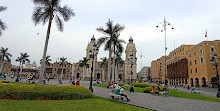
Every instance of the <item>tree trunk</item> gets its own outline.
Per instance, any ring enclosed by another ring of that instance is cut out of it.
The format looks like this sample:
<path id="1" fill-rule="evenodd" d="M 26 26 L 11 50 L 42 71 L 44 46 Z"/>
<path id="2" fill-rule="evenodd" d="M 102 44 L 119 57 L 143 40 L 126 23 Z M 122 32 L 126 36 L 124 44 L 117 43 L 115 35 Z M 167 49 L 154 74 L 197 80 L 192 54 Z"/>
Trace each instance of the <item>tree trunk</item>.
<path id="1" fill-rule="evenodd" d="M 3 57 L 4 58 L 2 55 L 1 62 L 2 60 L 0 71 L 0 75 L 3 71 L 4 61 Z"/>
<path id="2" fill-rule="evenodd" d="M 63 64 L 62 66 L 61 76 L 61 80 L 62 82 L 63 74 Z"/>
<path id="3" fill-rule="evenodd" d="M 114 46 L 113 53 L 114 51 L 113 56 L 113 63 L 112 67 L 113 65 L 112 69 L 112 73 L 113 77 L 112 75 L 113 81 L 116 81 L 115 75 L 116 77 L 115 72 L 115 44 Z"/>
<path id="4" fill-rule="evenodd" d="M 50 17 L 47 31 L 46 39 L 44 49 L 42 62 L 41 67 L 40 74 L 39 78 L 38 85 L 43 85 L 43 78 L 45 66 L 46 56 L 47 50 L 49 39 L 52 22 L 53 16 L 51 13 Z"/>
<path id="5" fill-rule="evenodd" d="M 85 77 L 85 67 L 83 67 L 83 81 Z"/>
<path id="6" fill-rule="evenodd" d="M 21 67 L 19 76 L 21 77 L 22 73 L 23 65 L 23 63 L 21 63 Z"/>
<path id="7" fill-rule="evenodd" d="M 116 68 L 115 73 L 115 78 L 117 83 L 118 79 L 118 63 L 116 63 L 116 65 L 115 70 Z"/>
<path id="8" fill-rule="evenodd" d="M 108 82 L 111 82 L 111 77 L 110 79 L 111 71 L 111 59 L 112 51 L 110 46 L 109 50 L 109 54 L 108 67 Z"/>

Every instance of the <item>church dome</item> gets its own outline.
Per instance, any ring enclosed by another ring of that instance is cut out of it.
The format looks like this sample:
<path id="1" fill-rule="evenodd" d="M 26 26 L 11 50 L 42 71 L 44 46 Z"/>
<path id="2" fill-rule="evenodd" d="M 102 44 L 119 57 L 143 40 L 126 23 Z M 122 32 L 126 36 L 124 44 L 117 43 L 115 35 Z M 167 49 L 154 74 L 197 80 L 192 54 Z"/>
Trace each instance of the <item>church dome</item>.
<path id="1" fill-rule="evenodd" d="M 93 38 L 92 36 L 91 41 L 95 41 L 95 38 L 93 34 Z"/>
<path id="2" fill-rule="evenodd" d="M 130 36 L 129 42 L 133 42 L 133 38 L 131 37 Z"/>

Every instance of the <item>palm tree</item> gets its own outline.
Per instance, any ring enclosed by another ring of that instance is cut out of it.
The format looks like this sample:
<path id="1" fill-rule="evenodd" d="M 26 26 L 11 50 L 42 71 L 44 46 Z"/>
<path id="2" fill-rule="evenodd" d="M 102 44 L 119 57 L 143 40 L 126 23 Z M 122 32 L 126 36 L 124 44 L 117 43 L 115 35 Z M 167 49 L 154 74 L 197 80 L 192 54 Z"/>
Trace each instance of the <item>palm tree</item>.
<path id="1" fill-rule="evenodd" d="M 116 53 L 116 57 L 115 61 L 116 65 L 115 63 L 116 67 L 116 74 L 115 78 L 117 82 L 119 76 L 118 74 L 120 72 L 118 71 L 119 67 L 119 65 L 122 66 L 124 65 L 124 61 L 121 57 L 121 53 L 117 52 Z"/>
<path id="2" fill-rule="evenodd" d="M 4 61 L 6 57 L 6 60 L 10 62 L 11 61 L 10 58 L 11 57 L 13 56 L 9 53 L 8 52 L 8 48 L 5 48 L 1 47 L 0 52 L 0 58 L 1 62 L 0 75 L 2 73 L 4 65 Z"/>
<path id="3" fill-rule="evenodd" d="M 45 42 L 43 55 L 40 74 L 40 79 L 38 83 L 40 85 L 44 84 L 43 83 L 43 77 L 45 66 L 46 56 L 49 39 L 52 22 L 53 19 L 55 19 L 55 21 L 58 27 L 58 30 L 62 32 L 64 28 L 63 27 L 63 20 L 66 22 L 71 19 L 71 17 L 75 15 L 72 9 L 66 5 L 62 7 L 61 8 L 60 1 L 62 0 L 33 0 L 33 2 L 36 6 L 33 13 L 32 18 L 32 19 L 35 24 L 36 25 L 40 23 L 41 21 L 43 24 L 43 25 L 48 21 L 49 21 L 48 26 L 46 37 L 46 41 Z M 62 21 L 60 17 L 64 18 Z"/>
<path id="4" fill-rule="evenodd" d="M 60 60 L 58 64 L 62 66 L 61 76 L 60 78 L 62 81 L 63 75 L 63 70 L 64 66 L 69 62 L 65 61 L 68 59 L 64 57 L 63 57 L 61 58 L 60 59 Z"/>
<path id="5" fill-rule="evenodd" d="M 100 67 L 104 69 L 104 74 L 105 76 L 106 69 L 108 66 L 107 59 L 108 58 L 104 57 L 100 59 L 102 60 Z M 105 79 L 106 79 L 106 78 L 105 77 Z"/>
<path id="6" fill-rule="evenodd" d="M 105 44 L 104 50 L 108 50 L 109 52 L 109 58 L 110 58 L 111 58 L 112 54 L 112 50 L 113 40 L 118 37 L 116 36 L 120 34 L 119 33 L 123 30 L 124 30 L 124 27 L 118 24 L 114 25 L 113 23 L 114 22 L 109 19 L 107 23 L 106 24 L 106 28 L 100 27 L 101 28 L 97 28 L 97 32 L 98 31 L 104 34 L 105 35 L 107 35 L 107 37 L 103 37 L 99 38 L 97 44 L 99 47 L 103 44 Z M 111 64 L 111 60 L 109 59 L 108 63 L 108 82 L 111 82 L 110 77 Z"/>
<path id="7" fill-rule="evenodd" d="M 113 67 L 112 71 L 113 69 L 113 78 L 114 82 L 116 78 L 116 81 L 117 81 L 117 76 L 118 77 L 116 73 L 115 75 L 115 60 L 116 50 L 118 54 L 121 55 L 120 53 L 122 53 L 124 49 L 122 43 L 126 43 L 124 40 L 120 39 L 119 40 L 119 35 L 121 34 L 117 33 L 115 38 L 113 40 L 113 53 L 114 51 L 113 58 L 113 65 L 114 63 Z M 116 77 L 115 79 L 114 77 Z"/>
<path id="8" fill-rule="evenodd" d="M 20 57 L 19 56 L 16 60 L 16 62 L 19 62 L 19 70 L 18 71 L 21 69 L 21 63 L 22 61 Z M 16 82 L 20 81 L 19 80 L 19 74 L 18 72 L 17 78 L 15 81 Z"/>
<path id="9" fill-rule="evenodd" d="M 4 24 L 0 18 L 0 36 L 2 36 L 2 31 L 6 29 L 7 27 L 5 23 Z M 1 6 L 0 7 L 0 12 L 1 12 L 7 9 L 7 7 Z"/>
<path id="10" fill-rule="evenodd" d="M 85 68 L 89 68 L 89 63 L 88 65 L 89 58 L 88 60 L 85 56 L 82 61 L 81 59 L 79 66 L 83 68 L 83 80 L 85 77 Z"/>
<path id="11" fill-rule="evenodd" d="M 29 58 L 28 60 L 29 55 L 26 53 L 20 53 L 20 57 L 19 57 L 15 60 L 18 62 L 20 62 L 20 76 L 21 76 L 23 68 L 23 64 L 25 64 L 27 62 L 25 61 L 30 62 Z"/>
<path id="12" fill-rule="evenodd" d="M 47 55 L 46 58 L 45 63 L 46 65 L 50 65 L 52 63 L 49 63 L 53 60 L 50 59 L 50 55 Z M 40 61 L 40 64 L 42 64 L 42 58 Z"/>

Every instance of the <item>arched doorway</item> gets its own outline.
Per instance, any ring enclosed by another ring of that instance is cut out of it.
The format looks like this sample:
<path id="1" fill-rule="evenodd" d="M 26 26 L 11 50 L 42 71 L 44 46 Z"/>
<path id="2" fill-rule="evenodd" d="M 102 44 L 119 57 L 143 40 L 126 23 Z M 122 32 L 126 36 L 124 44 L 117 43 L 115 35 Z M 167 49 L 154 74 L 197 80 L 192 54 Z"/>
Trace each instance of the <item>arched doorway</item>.
<path id="1" fill-rule="evenodd" d="M 188 84 L 188 82 L 186 78 L 185 80 L 185 84 Z"/>
<path id="2" fill-rule="evenodd" d="M 79 78 L 80 74 L 78 72 L 77 75 L 77 80 Z"/>
<path id="3" fill-rule="evenodd" d="M 119 74 L 119 79 L 122 80 L 122 74 Z"/>
<path id="4" fill-rule="evenodd" d="M 195 80 L 195 86 L 198 87 L 199 87 L 199 79 L 197 77 Z"/>
<path id="5" fill-rule="evenodd" d="M 217 86 L 217 78 L 216 77 L 212 77 L 211 79 L 211 83 L 213 86 Z"/>
<path id="6" fill-rule="evenodd" d="M 206 80 L 204 76 L 202 79 L 202 87 L 206 87 Z"/>
<path id="7" fill-rule="evenodd" d="M 97 75 L 97 78 L 95 79 L 99 80 L 101 76 L 99 72 Z"/>
<path id="8" fill-rule="evenodd" d="M 194 78 L 189 79 L 191 80 L 191 86 L 194 86 L 193 79 Z"/>

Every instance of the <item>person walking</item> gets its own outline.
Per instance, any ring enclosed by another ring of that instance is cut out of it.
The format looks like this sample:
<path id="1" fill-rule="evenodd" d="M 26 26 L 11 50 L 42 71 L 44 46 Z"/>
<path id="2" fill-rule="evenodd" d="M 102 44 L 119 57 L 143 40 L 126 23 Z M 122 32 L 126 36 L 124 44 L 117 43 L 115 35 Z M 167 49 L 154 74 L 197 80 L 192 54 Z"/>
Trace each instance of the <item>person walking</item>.
<path id="1" fill-rule="evenodd" d="M 125 95 L 124 91 L 125 87 L 123 86 L 120 91 L 120 95 L 126 97 L 127 101 L 130 101 L 130 99 L 128 99 L 127 95 Z"/>
<path id="2" fill-rule="evenodd" d="M 190 90 L 190 86 L 188 84 L 187 86 L 188 92 Z"/>
<path id="3" fill-rule="evenodd" d="M 133 92 L 134 94 L 134 84 L 132 83 L 131 82 L 130 93 Z"/>

